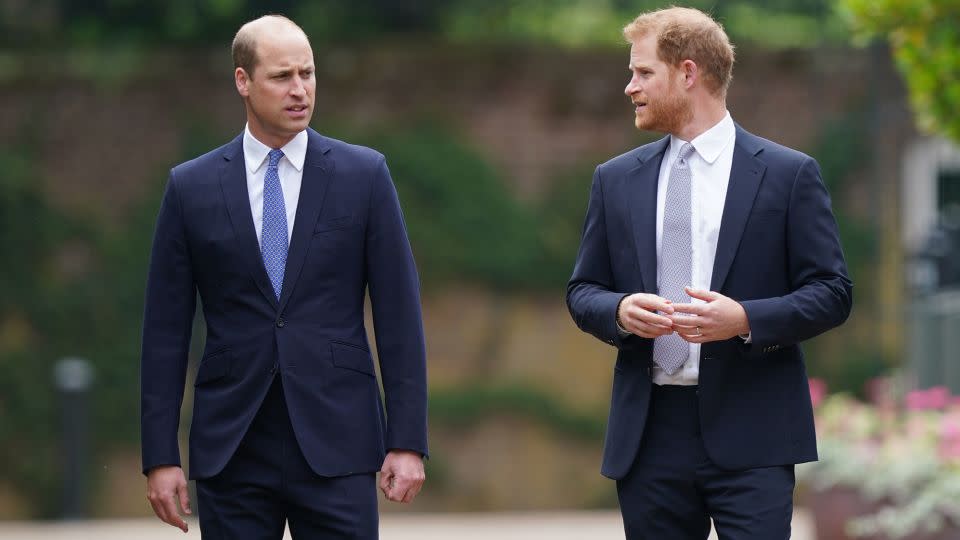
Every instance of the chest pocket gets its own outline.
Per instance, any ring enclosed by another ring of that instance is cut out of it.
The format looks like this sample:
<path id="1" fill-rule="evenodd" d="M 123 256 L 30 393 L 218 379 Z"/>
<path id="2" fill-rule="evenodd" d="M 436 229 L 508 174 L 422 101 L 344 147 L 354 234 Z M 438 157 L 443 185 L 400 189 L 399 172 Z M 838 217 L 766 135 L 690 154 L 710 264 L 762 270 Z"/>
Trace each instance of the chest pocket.
<path id="1" fill-rule="evenodd" d="M 344 229 L 352 226 L 356 224 L 356 219 L 352 216 L 340 216 L 327 220 L 319 221 L 315 227 L 314 234 L 326 233 L 327 232 Z"/>

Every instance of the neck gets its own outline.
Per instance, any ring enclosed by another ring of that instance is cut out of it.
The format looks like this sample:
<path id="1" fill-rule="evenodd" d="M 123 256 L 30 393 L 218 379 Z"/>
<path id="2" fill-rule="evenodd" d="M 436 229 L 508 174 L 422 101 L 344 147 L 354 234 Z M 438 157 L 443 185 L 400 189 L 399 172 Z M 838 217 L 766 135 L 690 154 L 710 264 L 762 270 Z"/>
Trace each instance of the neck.
<path id="1" fill-rule="evenodd" d="M 285 134 L 273 133 L 263 129 L 257 122 L 251 120 L 248 115 L 248 125 L 251 135 L 265 145 L 273 149 L 280 149 L 292 140 L 298 134 Z"/>
<path id="2" fill-rule="evenodd" d="M 708 99 L 696 100 L 691 104 L 692 108 L 691 120 L 685 124 L 679 129 L 671 134 L 684 141 L 691 141 L 720 122 L 726 114 L 726 108 L 725 99 L 711 98 Z"/>

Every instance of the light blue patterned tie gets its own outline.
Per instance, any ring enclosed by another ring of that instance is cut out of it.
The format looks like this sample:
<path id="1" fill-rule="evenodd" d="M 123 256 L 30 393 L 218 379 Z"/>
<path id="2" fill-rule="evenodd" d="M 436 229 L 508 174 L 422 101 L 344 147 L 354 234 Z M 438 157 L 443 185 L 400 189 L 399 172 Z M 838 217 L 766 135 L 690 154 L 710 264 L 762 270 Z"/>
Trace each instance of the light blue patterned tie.
<path id="1" fill-rule="evenodd" d="M 685 143 L 681 148 L 673 164 L 669 177 L 665 202 L 659 263 L 659 295 L 676 303 L 689 303 L 690 299 L 683 287 L 691 284 L 692 269 L 691 212 L 691 173 L 688 160 L 695 148 L 689 143 Z M 689 357 L 689 344 L 675 333 L 655 338 L 653 350 L 654 362 L 670 375 L 676 373 Z"/>
<path id="2" fill-rule="evenodd" d="M 288 250 L 288 227 L 283 192 L 278 171 L 278 163 L 284 155 L 280 149 L 274 149 L 269 152 L 269 163 L 264 179 L 263 204 L 263 219 L 261 237 L 261 250 L 265 267 L 278 301 L 281 293 Z"/>

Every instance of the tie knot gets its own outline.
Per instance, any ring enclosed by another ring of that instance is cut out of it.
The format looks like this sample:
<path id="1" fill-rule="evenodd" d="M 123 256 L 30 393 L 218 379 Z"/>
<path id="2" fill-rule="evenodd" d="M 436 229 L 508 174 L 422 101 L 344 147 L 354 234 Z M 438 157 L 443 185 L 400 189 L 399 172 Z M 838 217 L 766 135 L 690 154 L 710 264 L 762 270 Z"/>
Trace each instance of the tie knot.
<path id="1" fill-rule="evenodd" d="M 688 142 L 683 144 L 680 149 L 678 156 L 679 159 L 685 161 L 692 155 L 695 149 L 692 144 Z"/>
<path id="2" fill-rule="evenodd" d="M 272 149 L 268 155 L 269 160 L 268 165 L 270 167 L 277 167 L 280 160 L 284 155 L 283 151 L 279 149 Z"/>

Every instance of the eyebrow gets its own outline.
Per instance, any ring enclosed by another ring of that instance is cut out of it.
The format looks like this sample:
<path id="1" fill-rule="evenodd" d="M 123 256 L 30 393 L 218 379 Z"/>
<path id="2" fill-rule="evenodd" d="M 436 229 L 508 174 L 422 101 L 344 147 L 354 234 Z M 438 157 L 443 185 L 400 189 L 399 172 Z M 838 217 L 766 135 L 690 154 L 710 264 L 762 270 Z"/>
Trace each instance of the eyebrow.
<path id="1" fill-rule="evenodd" d="M 277 76 L 290 74 L 294 71 L 315 71 L 315 67 L 313 63 L 297 67 L 291 67 L 277 68 L 274 70 L 268 70 L 267 72 L 268 76 Z"/>

